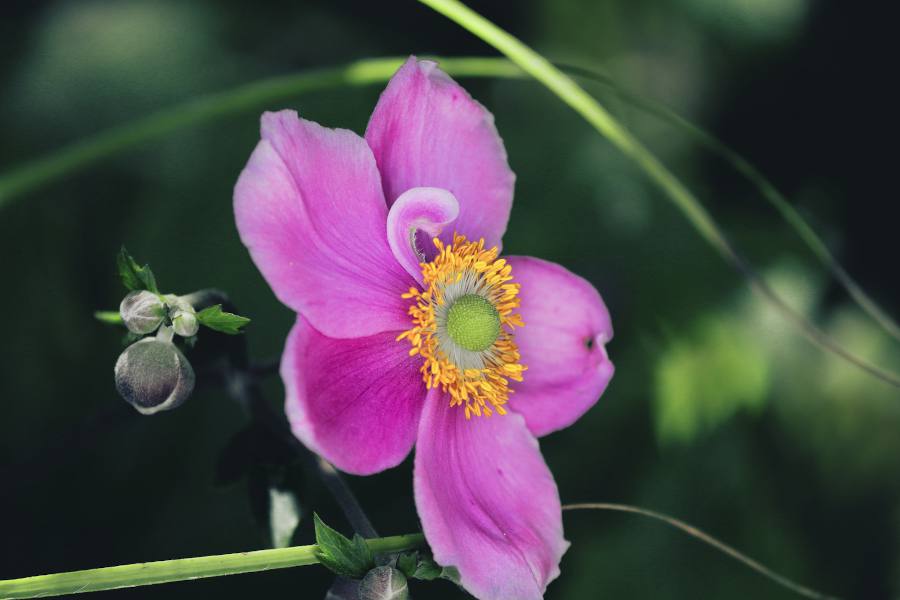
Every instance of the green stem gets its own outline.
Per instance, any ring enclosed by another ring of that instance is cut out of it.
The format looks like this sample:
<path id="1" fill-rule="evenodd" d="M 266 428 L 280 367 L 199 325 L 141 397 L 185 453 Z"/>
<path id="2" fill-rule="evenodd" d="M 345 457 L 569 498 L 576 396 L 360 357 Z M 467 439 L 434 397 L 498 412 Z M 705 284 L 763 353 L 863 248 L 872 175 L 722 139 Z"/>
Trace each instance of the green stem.
<path id="1" fill-rule="evenodd" d="M 593 81 L 611 89 L 613 93 L 628 104 L 677 128 L 727 162 L 757 188 L 761 196 L 773 206 L 818 259 L 830 272 L 851 297 L 885 332 L 896 340 L 900 342 L 900 327 L 861 287 L 842 266 L 828 248 L 826 244 L 788 200 L 762 172 L 745 158 L 711 133 L 692 123 L 664 105 L 642 97 L 621 88 L 609 77 L 591 70 L 573 66 L 553 63 L 568 74 Z"/>
<path id="2" fill-rule="evenodd" d="M 561 506 L 564 511 L 581 510 L 600 510 L 621 512 L 635 514 L 662 522 L 685 533 L 690 536 L 706 544 L 739 562 L 779 585 L 799 595 L 815 600 L 840 600 L 835 597 L 826 595 L 794 581 L 780 574 L 697 528 L 676 518 L 654 511 L 635 506 L 610 503 L 578 503 Z"/>
<path id="3" fill-rule="evenodd" d="M 101 568 L 0 581 L 0 598 L 11 599 L 55 596 L 156 584 L 316 564 L 319 560 L 316 555 L 317 545 L 294 547 L 142 563 Z M 424 535 L 412 534 L 371 539 L 367 543 L 375 553 L 392 553 L 421 547 L 425 545 Z"/>
<path id="4" fill-rule="evenodd" d="M 753 289 L 767 299 L 813 343 L 840 357 L 873 376 L 896 387 L 900 387 L 900 375 L 877 366 L 843 348 L 838 342 L 789 306 L 735 251 L 711 216 L 702 205 L 671 171 L 666 167 L 583 88 L 543 57 L 514 37 L 457 0 L 418 0 L 455 22 L 498 50 L 524 71 L 541 83 L 577 112 L 622 152 L 634 161 L 680 210 L 703 238 L 727 261 L 746 277 Z"/>
<path id="5" fill-rule="evenodd" d="M 155 138 L 159 138 L 179 129 L 208 122 L 224 116 L 260 107 L 273 102 L 309 92 L 351 86 L 362 86 L 387 81 L 405 59 L 391 57 L 356 61 L 347 65 L 266 79 L 223 92 L 209 94 L 119 127 L 85 138 L 51 154 L 16 167 L 0 176 L 0 210 L 17 197 L 34 190 L 92 163 L 114 155 L 121 150 Z M 442 64 L 452 73 L 460 77 L 473 76 L 490 77 L 509 76 L 520 71 L 506 60 L 492 58 L 442 59 Z"/>

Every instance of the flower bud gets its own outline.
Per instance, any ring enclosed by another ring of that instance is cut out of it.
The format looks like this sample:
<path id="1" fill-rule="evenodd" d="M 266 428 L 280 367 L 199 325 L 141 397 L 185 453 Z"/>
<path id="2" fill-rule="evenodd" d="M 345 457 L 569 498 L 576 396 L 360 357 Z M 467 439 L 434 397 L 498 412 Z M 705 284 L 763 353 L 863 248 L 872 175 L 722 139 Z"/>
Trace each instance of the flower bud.
<path id="1" fill-rule="evenodd" d="M 359 584 L 359 600 L 407 600 L 409 596 L 408 587 L 406 578 L 402 572 L 389 566 L 379 566 L 369 571 Z"/>
<path id="2" fill-rule="evenodd" d="M 199 323 L 197 319 L 195 310 L 191 304 L 182 297 L 171 295 L 165 296 L 166 302 L 169 307 L 169 314 L 175 333 L 183 337 L 190 337 L 196 335 L 199 329 Z"/>
<path id="3" fill-rule="evenodd" d="M 195 314 L 186 312 L 179 312 L 172 318 L 172 322 L 175 333 L 183 337 L 191 337 L 197 334 L 199 328 L 199 324 Z"/>
<path id="4" fill-rule="evenodd" d="M 126 327 L 132 332 L 138 334 L 146 334 L 154 332 L 161 324 L 166 314 L 165 306 L 160 298 L 155 294 L 146 290 L 137 290 L 129 293 L 122 301 L 120 305 L 120 314 Z"/>
<path id="5" fill-rule="evenodd" d="M 145 338 L 129 346 L 120 356 L 115 366 L 115 381 L 117 390 L 121 396 L 142 414 L 149 415 L 160 411 L 173 409 L 182 404 L 190 395 L 194 387 L 195 377 L 192 367 L 180 350 L 165 335 L 155 338 Z M 171 329 L 164 327 L 168 336 L 171 336 Z"/>

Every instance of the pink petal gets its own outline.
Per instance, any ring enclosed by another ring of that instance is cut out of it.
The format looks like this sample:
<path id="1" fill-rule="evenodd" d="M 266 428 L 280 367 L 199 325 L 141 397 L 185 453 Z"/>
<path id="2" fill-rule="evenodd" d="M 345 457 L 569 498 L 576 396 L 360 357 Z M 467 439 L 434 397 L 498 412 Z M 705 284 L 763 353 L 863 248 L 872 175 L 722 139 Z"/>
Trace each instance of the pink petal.
<path id="1" fill-rule="evenodd" d="M 414 282 L 393 257 L 386 237 L 387 212 L 374 159 L 364 140 L 348 130 L 326 129 L 313 122 L 299 119 L 293 110 L 262 115 L 262 137 L 237 183 L 233 200 L 238 231 L 251 256 L 278 298 L 290 308 L 303 313 L 318 330 L 333 337 L 353 337 L 408 328 L 407 303 L 400 297 Z"/>
<path id="2" fill-rule="evenodd" d="M 408 356 L 408 344 L 395 341 L 397 332 L 381 333 L 356 339 L 333 339 L 318 333 L 301 315 L 289 335 L 282 358 L 281 374 L 286 390 L 286 413 L 294 433 L 303 443 L 342 470 L 353 474 L 368 475 L 397 465 L 407 456 L 414 443 L 425 392 L 419 368 L 421 360 Z"/>
<path id="3" fill-rule="evenodd" d="M 556 264 L 530 257 L 508 256 L 515 282 L 521 283 L 521 305 L 520 310 L 525 326 L 516 330 L 515 339 L 521 354 L 521 363 L 527 366 L 522 383 L 514 383 L 509 402 L 510 407 L 524 416 L 531 432 L 538 437 L 569 426 L 597 402 L 613 375 L 614 369 L 604 346 L 614 336 L 609 313 L 600 295 L 590 283 Z"/>
<path id="4" fill-rule="evenodd" d="M 420 263 L 426 261 L 425 248 L 435 249 L 431 240 L 440 234 L 444 226 L 454 221 L 459 213 L 459 204 L 451 193 L 438 188 L 413 188 L 400 195 L 391 207 L 387 217 L 388 238 L 389 244 L 396 259 L 418 282 L 423 283 Z"/>
<path id="5" fill-rule="evenodd" d="M 505 149 L 495 127 L 492 115 L 431 61 L 419 61 L 411 56 L 392 78 L 382 95 L 370 119 L 365 137 L 375 156 L 382 178 L 386 200 L 391 204 L 404 192 L 414 187 L 435 187 L 450 191 L 458 199 L 460 210 L 454 228 L 447 228 L 440 238 L 451 242 L 454 229 L 472 239 L 484 238 L 488 247 L 500 244 L 510 214 L 515 177 L 508 165 Z"/>
<path id="6" fill-rule="evenodd" d="M 426 538 L 439 564 L 458 568 L 464 588 L 480 600 L 541 599 L 548 583 L 559 575 L 559 563 L 568 545 L 563 536 L 561 506 L 555 482 L 540 453 L 537 441 L 528 431 L 522 417 L 514 413 L 466 420 L 462 409 L 449 406 L 447 397 L 433 389 L 428 395 L 420 423 L 415 460 L 414 481 L 416 504 Z"/>

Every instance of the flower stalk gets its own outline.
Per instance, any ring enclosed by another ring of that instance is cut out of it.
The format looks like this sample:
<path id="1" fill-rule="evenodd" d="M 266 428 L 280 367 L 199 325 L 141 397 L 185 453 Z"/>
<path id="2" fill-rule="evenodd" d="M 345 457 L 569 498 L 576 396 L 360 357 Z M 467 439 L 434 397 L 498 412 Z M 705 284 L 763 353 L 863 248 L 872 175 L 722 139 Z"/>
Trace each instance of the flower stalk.
<path id="1" fill-rule="evenodd" d="M 46 597 L 140 586 L 309 565 L 319 563 L 316 544 L 293 547 L 141 563 L 36 576 L 17 579 L 0 581 L 0 598 L 7 599 Z M 425 543 L 423 534 L 416 533 L 365 540 L 374 553 L 393 553 L 423 547 Z"/>

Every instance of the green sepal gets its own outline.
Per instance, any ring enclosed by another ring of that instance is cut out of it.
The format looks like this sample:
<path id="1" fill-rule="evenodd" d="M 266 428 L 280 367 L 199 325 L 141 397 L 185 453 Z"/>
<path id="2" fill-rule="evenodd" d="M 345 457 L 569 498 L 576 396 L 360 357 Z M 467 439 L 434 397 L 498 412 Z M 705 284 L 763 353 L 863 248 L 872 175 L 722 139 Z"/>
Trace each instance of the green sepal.
<path id="1" fill-rule="evenodd" d="M 130 290 L 147 290 L 156 294 L 160 294 L 152 271 L 148 265 L 140 266 L 128 252 L 124 246 L 122 246 L 117 256 L 117 264 L 120 277 L 125 287 Z"/>
<path id="2" fill-rule="evenodd" d="M 375 566 L 373 553 L 361 536 L 355 534 L 352 540 L 344 536 L 328 526 L 314 512 L 313 516 L 317 547 L 316 554 L 321 563 L 335 574 L 354 579 L 361 579 L 370 569 Z"/>
<path id="3" fill-rule="evenodd" d="M 218 304 L 204 309 L 197 313 L 196 317 L 201 324 L 213 330 L 232 335 L 241 333 L 241 329 L 249 323 L 251 319 L 224 311 L 223 312 L 221 304 Z"/>

